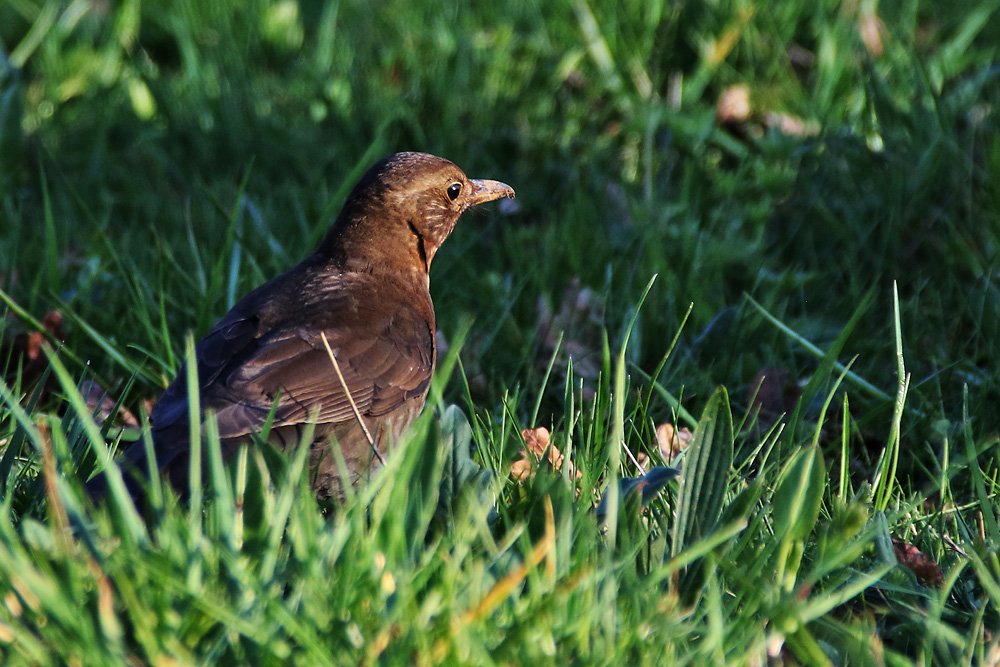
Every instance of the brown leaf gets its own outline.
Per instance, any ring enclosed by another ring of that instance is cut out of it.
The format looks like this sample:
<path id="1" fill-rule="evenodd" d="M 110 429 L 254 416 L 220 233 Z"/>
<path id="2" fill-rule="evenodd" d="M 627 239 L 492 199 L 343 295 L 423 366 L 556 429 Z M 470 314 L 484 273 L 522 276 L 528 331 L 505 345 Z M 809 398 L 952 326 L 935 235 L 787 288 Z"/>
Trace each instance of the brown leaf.
<path id="1" fill-rule="evenodd" d="M 899 564 L 912 570 L 920 583 L 926 586 L 936 588 L 940 587 L 944 580 L 943 573 L 939 565 L 912 545 L 897 539 L 893 539 L 893 549 Z"/>
<path id="2" fill-rule="evenodd" d="M 865 12 L 858 19 L 857 26 L 860 37 L 870 55 L 875 58 L 882 56 L 884 51 L 883 41 L 883 37 L 886 33 L 885 25 L 877 15 L 873 12 Z"/>
<path id="3" fill-rule="evenodd" d="M 99 426 L 106 421 L 115 417 L 112 413 L 115 407 L 116 401 L 98 382 L 87 378 L 80 384 L 80 392 L 88 407 L 95 416 L 95 420 Z M 135 416 L 123 406 L 117 411 L 117 416 L 125 426 L 139 427 L 139 423 Z"/>
<path id="4" fill-rule="evenodd" d="M 533 468 L 530 460 L 526 457 L 523 449 L 521 449 L 520 453 L 522 457 L 515 461 L 511 465 L 511 476 L 518 482 L 522 482 L 529 478 Z"/>
<path id="5" fill-rule="evenodd" d="M 730 124 L 741 123 L 747 120 L 751 114 L 750 89 L 746 84 L 738 84 L 729 87 L 720 94 L 716 108 L 716 118 L 720 124 Z"/>
<path id="6" fill-rule="evenodd" d="M 677 430 L 672 423 L 667 422 L 658 426 L 656 430 L 656 435 L 659 449 L 664 461 L 669 462 L 687 448 L 693 438 L 693 432 L 685 426 Z"/>
<path id="7" fill-rule="evenodd" d="M 47 339 L 43 331 L 20 332 L 0 347 L 0 371 L 7 376 L 14 376 L 20 367 L 22 390 L 28 390 L 42 374 L 49 365 L 42 349 L 42 344 Z M 43 329 L 58 341 L 64 341 L 63 318 L 59 311 L 53 309 L 45 315 L 41 322 Z M 53 376 L 47 385 L 47 389 L 51 390 L 59 385 Z"/>
<path id="8" fill-rule="evenodd" d="M 56 340 L 64 341 L 65 337 L 63 331 L 63 317 L 60 311 L 56 310 L 52 310 L 46 314 L 42 321 L 43 326 Z"/>
<path id="9" fill-rule="evenodd" d="M 522 481 L 528 478 L 532 472 L 535 462 L 542 458 L 547 453 L 547 459 L 551 468 L 558 471 L 562 469 L 564 462 L 569 466 L 569 472 L 579 479 L 583 474 L 574 467 L 571 462 L 565 462 L 565 457 L 556 446 L 550 443 L 550 432 L 544 427 L 522 429 L 522 437 L 525 442 L 525 447 L 519 450 L 520 458 L 511 464 L 511 475 L 518 481 Z"/>
<path id="10" fill-rule="evenodd" d="M 543 454 L 550 441 L 550 432 L 544 427 L 538 427 L 536 428 L 530 428 L 522 430 L 522 436 L 528 449 L 536 458 L 540 458 Z M 553 456 L 550 452 L 550 458 Z"/>
<path id="11" fill-rule="evenodd" d="M 763 137 L 765 130 L 776 130 L 785 136 L 802 137 L 809 137 L 818 135 L 821 129 L 819 122 L 802 118 L 782 110 L 764 108 L 757 100 L 752 100 L 750 88 L 744 84 L 735 84 L 723 90 L 719 96 L 716 105 L 716 122 L 737 138 L 744 140 Z"/>
<path id="12" fill-rule="evenodd" d="M 791 380 L 789 374 L 786 370 L 775 367 L 765 367 L 758 371 L 749 389 L 748 404 L 752 401 L 751 410 L 759 409 L 761 417 L 768 422 L 778 418 L 781 414 L 791 414 L 801 394 L 801 390 L 797 384 Z"/>
<path id="13" fill-rule="evenodd" d="M 815 121 L 808 121 L 793 115 L 782 112 L 768 112 L 765 117 L 765 123 L 769 128 L 776 129 L 786 136 L 817 136 L 821 129 L 819 123 Z"/>

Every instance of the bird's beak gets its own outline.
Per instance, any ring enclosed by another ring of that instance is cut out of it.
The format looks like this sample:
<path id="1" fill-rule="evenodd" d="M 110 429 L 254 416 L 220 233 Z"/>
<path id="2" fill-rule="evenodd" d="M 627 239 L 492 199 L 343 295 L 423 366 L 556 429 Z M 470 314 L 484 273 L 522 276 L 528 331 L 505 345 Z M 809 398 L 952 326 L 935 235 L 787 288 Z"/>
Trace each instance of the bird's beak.
<path id="1" fill-rule="evenodd" d="M 514 189 L 510 186 L 499 181 L 474 179 L 470 181 L 473 187 L 467 201 L 469 207 L 479 204 L 505 197 L 514 199 L 515 195 Z"/>

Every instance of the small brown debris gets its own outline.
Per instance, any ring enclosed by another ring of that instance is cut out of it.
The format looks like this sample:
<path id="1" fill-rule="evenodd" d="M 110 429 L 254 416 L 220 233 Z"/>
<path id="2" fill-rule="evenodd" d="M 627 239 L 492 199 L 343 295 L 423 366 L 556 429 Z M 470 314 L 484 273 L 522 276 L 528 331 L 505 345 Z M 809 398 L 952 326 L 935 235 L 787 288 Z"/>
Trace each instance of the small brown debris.
<path id="1" fill-rule="evenodd" d="M 801 394 L 801 389 L 790 378 L 789 374 L 786 370 L 775 367 L 765 367 L 758 371 L 751 384 L 749 390 L 748 403 L 752 402 L 750 411 L 759 410 L 761 418 L 768 424 L 784 414 L 791 414 Z"/>
<path id="2" fill-rule="evenodd" d="M 807 137 L 819 135 L 820 130 L 820 126 L 818 122 L 814 121 L 807 121 L 791 114 L 780 112 L 769 112 L 765 117 L 765 122 L 768 128 L 776 129 L 786 136 L 803 136 Z"/>
<path id="3" fill-rule="evenodd" d="M 729 87 L 720 94 L 716 106 L 716 121 L 737 136 L 744 138 L 750 137 L 761 138 L 766 130 L 776 130 L 785 136 L 796 137 L 809 137 L 818 135 L 821 128 L 816 120 L 807 120 L 784 111 L 768 110 L 753 105 L 751 101 L 750 88 L 744 84 L 738 84 Z"/>
<path id="4" fill-rule="evenodd" d="M 750 88 L 744 84 L 737 84 L 725 89 L 718 98 L 716 109 L 716 116 L 719 124 L 732 124 L 744 122 L 749 118 L 751 112 L 750 95 Z"/>
<path id="5" fill-rule="evenodd" d="M 27 392 L 43 373 L 48 366 L 48 361 L 41 347 L 47 336 L 41 331 L 21 332 L 0 346 L 0 373 L 7 377 L 12 377 L 20 370 L 22 391 Z M 59 311 L 53 309 L 45 315 L 41 322 L 42 327 L 54 340 L 61 341 L 65 339 L 63 331 L 63 317 Z M 49 378 L 46 389 L 50 391 L 58 387 L 58 382 L 54 376 Z"/>
<path id="6" fill-rule="evenodd" d="M 647 468 L 649 461 L 649 456 L 644 452 L 640 451 L 635 455 L 636 462 L 641 470 L 645 470 Z"/>
<path id="7" fill-rule="evenodd" d="M 857 25 L 859 34 L 864 45 L 870 55 L 875 58 L 881 57 L 884 52 L 883 37 L 886 33 L 886 29 L 884 24 L 874 11 L 863 13 L 858 19 Z"/>
<path id="8" fill-rule="evenodd" d="M 943 573 L 939 565 L 912 545 L 897 539 L 893 539 L 893 549 L 899 564 L 913 571 L 919 583 L 932 588 L 938 588 L 942 585 L 944 580 Z"/>
<path id="9" fill-rule="evenodd" d="M 656 435 L 659 449 L 664 461 L 669 462 L 687 448 L 693 438 L 693 432 L 685 426 L 677 430 L 674 425 L 668 422 L 666 422 L 657 426 Z"/>
<path id="10" fill-rule="evenodd" d="M 78 388 L 88 407 L 95 416 L 95 420 L 99 426 L 109 419 L 117 417 L 124 426 L 138 427 L 139 423 L 135 416 L 123 406 L 118 410 L 117 415 L 112 415 L 117 401 L 97 382 L 90 379 L 85 379 Z"/>
<path id="11" fill-rule="evenodd" d="M 531 475 L 535 462 L 541 459 L 547 451 L 547 459 L 551 468 L 558 471 L 562 469 L 564 462 L 569 466 L 569 472 L 579 479 L 583 474 L 573 466 L 572 462 L 565 462 L 565 456 L 555 445 L 550 443 L 550 432 L 544 427 L 522 429 L 522 437 L 525 442 L 525 447 L 519 450 L 520 458 L 511 464 L 511 474 L 518 482 L 523 481 Z"/>

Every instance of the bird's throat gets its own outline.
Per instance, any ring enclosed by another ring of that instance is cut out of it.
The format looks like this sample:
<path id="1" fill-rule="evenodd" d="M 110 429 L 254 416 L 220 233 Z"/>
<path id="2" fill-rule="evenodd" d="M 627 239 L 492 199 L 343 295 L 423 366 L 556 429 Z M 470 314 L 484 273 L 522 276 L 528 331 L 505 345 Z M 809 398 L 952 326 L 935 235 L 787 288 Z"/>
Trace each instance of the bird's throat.
<path id="1" fill-rule="evenodd" d="M 428 256 L 424 238 L 422 234 L 418 230 L 412 221 L 408 221 L 408 226 L 416 241 L 416 249 L 418 256 L 425 271 L 429 272 L 430 257 Z"/>

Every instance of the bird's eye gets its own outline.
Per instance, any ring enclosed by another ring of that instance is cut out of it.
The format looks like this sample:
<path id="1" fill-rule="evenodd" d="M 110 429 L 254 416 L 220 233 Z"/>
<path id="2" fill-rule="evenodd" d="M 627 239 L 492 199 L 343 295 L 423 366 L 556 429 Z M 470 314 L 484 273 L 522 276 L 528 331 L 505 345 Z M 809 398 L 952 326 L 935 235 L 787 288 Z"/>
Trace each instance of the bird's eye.
<path id="1" fill-rule="evenodd" d="M 461 191 L 462 187 L 460 183 L 452 183 L 447 189 L 447 194 L 450 200 L 454 201 L 459 195 Z"/>

